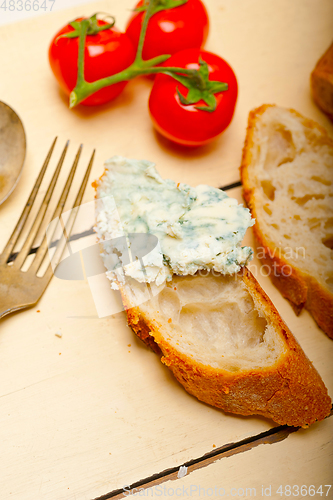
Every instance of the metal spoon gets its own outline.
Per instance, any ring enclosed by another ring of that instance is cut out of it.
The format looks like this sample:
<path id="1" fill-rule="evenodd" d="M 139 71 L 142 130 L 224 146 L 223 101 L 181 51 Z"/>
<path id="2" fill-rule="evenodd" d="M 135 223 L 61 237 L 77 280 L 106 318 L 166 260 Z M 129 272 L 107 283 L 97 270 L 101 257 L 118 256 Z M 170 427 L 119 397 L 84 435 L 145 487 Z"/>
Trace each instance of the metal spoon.
<path id="1" fill-rule="evenodd" d="M 0 204 L 4 202 L 14 189 L 17 184 L 23 168 L 26 150 L 26 137 L 23 125 L 20 119 L 13 109 L 6 104 L 0 101 Z"/>

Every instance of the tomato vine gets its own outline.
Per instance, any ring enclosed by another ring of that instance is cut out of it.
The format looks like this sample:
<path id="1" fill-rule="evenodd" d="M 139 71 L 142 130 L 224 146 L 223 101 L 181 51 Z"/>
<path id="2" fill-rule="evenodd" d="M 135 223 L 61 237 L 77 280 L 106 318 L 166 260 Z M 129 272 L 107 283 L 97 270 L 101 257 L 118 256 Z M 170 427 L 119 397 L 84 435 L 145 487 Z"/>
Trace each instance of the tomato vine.
<path id="1" fill-rule="evenodd" d="M 166 9 L 175 8 L 187 2 L 187 0 L 148 0 L 144 5 L 145 14 L 142 25 L 136 55 L 133 63 L 123 70 L 110 76 L 91 82 L 86 81 L 84 74 L 85 62 L 85 43 L 87 35 L 93 35 L 106 28 L 97 24 L 97 13 L 87 19 L 83 19 L 79 21 L 74 21 L 71 25 L 75 31 L 62 35 L 69 38 L 79 37 L 78 68 L 76 85 L 70 95 L 70 108 L 74 107 L 99 90 L 117 83 L 131 80 L 140 75 L 155 74 L 164 74 L 172 77 L 188 89 L 188 94 L 185 96 L 178 91 L 183 104 L 194 104 L 203 99 L 207 106 L 201 106 L 197 108 L 209 112 L 214 112 L 216 105 L 215 94 L 228 90 L 228 84 L 220 81 L 210 81 L 207 63 L 201 60 L 199 69 L 188 69 L 176 67 L 159 66 L 170 58 L 170 54 L 161 55 L 147 60 L 143 60 L 142 53 L 147 28 L 150 18 L 156 13 Z"/>

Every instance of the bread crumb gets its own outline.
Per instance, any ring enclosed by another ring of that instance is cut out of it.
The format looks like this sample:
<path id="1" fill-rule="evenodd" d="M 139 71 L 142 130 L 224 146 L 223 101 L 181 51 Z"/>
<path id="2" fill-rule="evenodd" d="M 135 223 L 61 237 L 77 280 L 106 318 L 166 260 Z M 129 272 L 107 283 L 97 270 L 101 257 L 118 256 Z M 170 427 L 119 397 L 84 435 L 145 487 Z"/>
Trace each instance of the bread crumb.
<path id="1" fill-rule="evenodd" d="M 131 347 L 131 344 L 128 344 L 128 347 Z"/>
<path id="2" fill-rule="evenodd" d="M 170 317 L 168 320 L 168 323 L 171 323 L 172 321 L 172 319 Z"/>
<path id="3" fill-rule="evenodd" d="M 58 354 L 61 355 L 61 353 Z"/>
<path id="4" fill-rule="evenodd" d="M 229 394 L 230 391 L 228 387 L 224 387 L 226 388 L 223 388 L 223 392 L 226 394 Z"/>
<path id="5" fill-rule="evenodd" d="M 58 330 L 55 334 L 56 337 L 61 338 L 62 338 L 62 333 L 59 331 Z"/>
<path id="6" fill-rule="evenodd" d="M 40 310 L 35 311 L 38 313 L 40 313 Z"/>
<path id="7" fill-rule="evenodd" d="M 214 449 L 216 446 L 215 444 L 212 445 Z"/>

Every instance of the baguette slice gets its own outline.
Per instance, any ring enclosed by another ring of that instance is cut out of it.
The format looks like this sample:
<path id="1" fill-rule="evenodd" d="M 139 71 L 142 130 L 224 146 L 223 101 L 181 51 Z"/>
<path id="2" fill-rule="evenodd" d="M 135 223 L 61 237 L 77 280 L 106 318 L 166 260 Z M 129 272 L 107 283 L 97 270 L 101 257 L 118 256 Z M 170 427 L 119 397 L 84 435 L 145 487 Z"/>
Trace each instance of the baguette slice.
<path id="1" fill-rule="evenodd" d="M 254 232 L 258 245 L 258 256 L 270 269 L 270 275 L 273 282 L 285 297 L 290 300 L 298 314 L 304 306 L 309 310 L 318 324 L 329 337 L 333 339 L 333 190 L 333 142 L 323 128 L 294 111 L 270 105 L 264 105 L 250 112 L 241 168 L 241 177 L 243 185 L 243 195 L 256 221 Z"/>
<path id="2" fill-rule="evenodd" d="M 311 86 L 313 98 L 316 103 L 329 117 L 333 122 L 333 42 L 331 45 L 317 63 L 315 68 L 311 74 Z"/>
<path id="3" fill-rule="evenodd" d="M 259 414 L 272 419 L 277 423 L 305 427 L 317 420 L 321 420 L 330 413 L 331 401 L 323 382 L 271 302 L 251 273 L 245 267 L 240 272 L 232 276 L 223 276 L 216 273 L 198 274 L 191 276 L 173 276 L 160 293 L 139 306 L 134 306 L 139 294 L 138 287 L 145 293 L 145 286 L 130 278 L 120 288 L 129 324 L 140 339 L 162 356 L 161 360 L 171 371 L 188 392 L 204 402 L 230 412 L 243 415 Z"/>

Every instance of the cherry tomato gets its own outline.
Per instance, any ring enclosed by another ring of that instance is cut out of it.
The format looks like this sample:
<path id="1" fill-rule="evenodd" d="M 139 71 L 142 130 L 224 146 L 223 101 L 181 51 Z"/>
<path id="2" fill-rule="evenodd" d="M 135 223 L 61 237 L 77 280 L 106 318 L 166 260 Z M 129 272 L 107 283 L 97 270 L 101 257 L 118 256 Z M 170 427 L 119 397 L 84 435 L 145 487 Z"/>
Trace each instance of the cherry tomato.
<path id="1" fill-rule="evenodd" d="M 199 57 L 208 64 L 209 76 L 209 81 L 220 81 L 228 84 L 228 90 L 216 93 L 216 109 L 212 112 L 197 109 L 197 106 L 206 106 L 205 102 L 201 100 L 197 103 L 188 105 L 182 104 L 177 92 L 177 88 L 183 96 L 187 97 L 188 89 L 170 76 L 159 74 L 156 78 L 149 99 L 149 109 L 154 126 L 162 135 L 177 143 L 188 146 L 199 146 L 209 142 L 226 129 L 232 119 L 237 98 L 238 88 L 235 75 L 228 63 L 218 56 L 212 53 L 195 49 L 189 49 L 180 52 L 171 57 L 164 65 L 192 69 L 199 69 Z"/>
<path id="2" fill-rule="evenodd" d="M 85 77 L 86 81 L 91 82 L 106 77 L 110 76 L 125 69 L 134 61 L 135 55 L 135 50 L 131 41 L 126 34 L 122 33 L 114 28 L 104 30 L 94 35 L 88 35 L 86 38 L 85 53 Z M 49 50 L 49 61 L 53 72 L 61 88 L 69 95 L 76 85 L 77 77 L 77 70 L 79 39 L 78 37 L 74 38 L 58 37 L 73 30 L 71 26 L 67 25 L 56 34 L 51 43 Z M 82 104 L 90 106 L 105 103 L 113 99 L 121 93 L 127 82 L 121 82 L 101 89 L 94 94 L 85 99 Z M 104 21 L 98 20 L 99 26 L 107 23 Z M 76 20 L 79 22 L 82 18 Z"/>
<path id="3" fill-rule="evenodd" d="M 208 35 L 209 25 L 208 15 L 203 3 L 199 0 L 188 0 L 187 3 L 177 7 L 157 12 L 150 19 L 148 25 L 142 53 L 144 61 L 145 60 L 164 54 L 173 54 L 181 50 L 189 48 L 199 48 L 204 45 Z M 127 25 L 126 33 L 137 48 L 141 28 L 145 12 L 134 12 Z M 145 0 L 140 0 L 136 7 L 142 6 Z"/>

